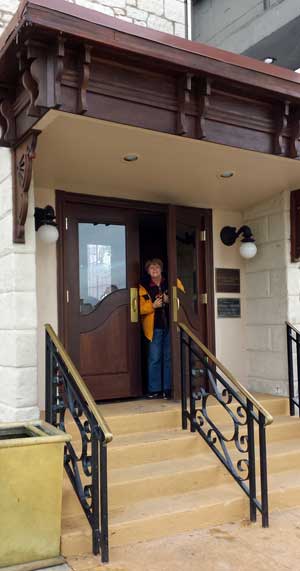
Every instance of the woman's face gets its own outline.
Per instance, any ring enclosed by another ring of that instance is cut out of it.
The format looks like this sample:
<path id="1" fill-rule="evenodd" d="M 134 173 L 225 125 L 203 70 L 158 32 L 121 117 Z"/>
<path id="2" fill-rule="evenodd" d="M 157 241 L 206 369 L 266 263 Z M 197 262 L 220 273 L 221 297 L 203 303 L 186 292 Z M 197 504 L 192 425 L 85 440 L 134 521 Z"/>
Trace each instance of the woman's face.
<path id="1" fill-rule="evenodd" d="M 151 264 L 148 269 L 148 273 L 152 279 L 157 279 L 161 277 L 161 269 L 160 265 L 156 264 Z"/>

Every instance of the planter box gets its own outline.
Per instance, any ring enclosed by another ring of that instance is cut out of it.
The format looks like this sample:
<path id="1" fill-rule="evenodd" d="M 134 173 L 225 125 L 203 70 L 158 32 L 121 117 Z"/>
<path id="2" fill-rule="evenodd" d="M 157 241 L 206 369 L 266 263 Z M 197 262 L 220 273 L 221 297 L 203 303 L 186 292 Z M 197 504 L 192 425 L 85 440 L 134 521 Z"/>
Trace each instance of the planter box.
<path id="1" fill-rule="evenodd" d="M 62 495 L 63 465 L 64 444 L 71 439 L 69 435 L 42 421 L 8 424 L 0 424 L 0 567 L 4 567 L 34 562 L 59 558 L 60 550 Z"/>

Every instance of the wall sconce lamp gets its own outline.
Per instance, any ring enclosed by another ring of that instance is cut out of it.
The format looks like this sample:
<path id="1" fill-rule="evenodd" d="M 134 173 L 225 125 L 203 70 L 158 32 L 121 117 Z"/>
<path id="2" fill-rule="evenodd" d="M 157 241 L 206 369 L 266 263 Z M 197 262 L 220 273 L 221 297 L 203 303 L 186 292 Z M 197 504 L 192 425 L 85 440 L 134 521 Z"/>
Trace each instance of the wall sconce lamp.
<path id="1" fill-rule="evenodd" d="M 35 208 L 35 229 L 40 239 L 44 242 L 48 244 L 54 243 L 59 239 L 59 234 L 55 220 L 56 216 L 53 207 L 48 205 L 44 208 Z"/>
<path id="2" fill-rule="evenodd" d="M 246 259 L 250 259 L 254 257 L 257 253 L 257 249 L 253 235 L 251 230 L 248 226 L 244 225 L 239 228 L 237 231 L 235 227 L 226 226 L 222 228 L 220 235 L 221 241 L 227 246 L 232 246 L 235 242 L 238 237 L 242 236 L 240 247 L 240 255 Z"/>

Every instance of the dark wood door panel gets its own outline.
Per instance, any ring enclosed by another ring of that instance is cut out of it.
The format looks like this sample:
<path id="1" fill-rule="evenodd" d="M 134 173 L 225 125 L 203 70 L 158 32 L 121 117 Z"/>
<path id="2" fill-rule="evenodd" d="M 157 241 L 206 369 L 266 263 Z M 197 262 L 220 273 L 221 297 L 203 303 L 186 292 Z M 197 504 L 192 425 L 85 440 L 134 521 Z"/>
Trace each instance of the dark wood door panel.
<path id="1" fill-rule="evenodd" d="M 129 351 L 128 344 L 129 339 L 123 332 L 127 330 L 128 318 L 128 308 L 125 306 L 115 310 L 106 320 L 95 329 L 87 333 L 80 333 L 80 369 L 83 376 L 110 373 L 112 376 L 119 373 L 130 373 Z"/>
<path id="2" fill-rule="evenodd" d="M 84 379 L 95 400 L 108 400 L 113 399 L 128 398 L 128 374 L 120 374 L 112 376 L 111 374 L 94 375 L 86 376 L 85 375 Z M 131 397 L 137 397 L 141 395 L 139 390 L 135 393 L 130 385 Z"/>

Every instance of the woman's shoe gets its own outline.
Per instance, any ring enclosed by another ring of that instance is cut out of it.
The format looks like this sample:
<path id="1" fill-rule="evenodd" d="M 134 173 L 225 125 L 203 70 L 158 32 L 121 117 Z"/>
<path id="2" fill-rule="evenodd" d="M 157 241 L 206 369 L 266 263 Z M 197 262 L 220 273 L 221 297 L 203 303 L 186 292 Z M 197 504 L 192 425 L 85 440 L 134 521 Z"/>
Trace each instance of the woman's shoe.
<path id="1" fill-rule="evenodd" d="M 156 399 L 160 398 L 160 393 L 156 392 L 158 393 L 148 393 L 146 396 L 146 398 L 151 399 Z"/>
<path id="2" fill-rule="evenodd" d="M 172 399 L 171 398 L 171 391 L 166 391 L 162 393 L 162 395 L 163 399 L 168 400 Z"/>

